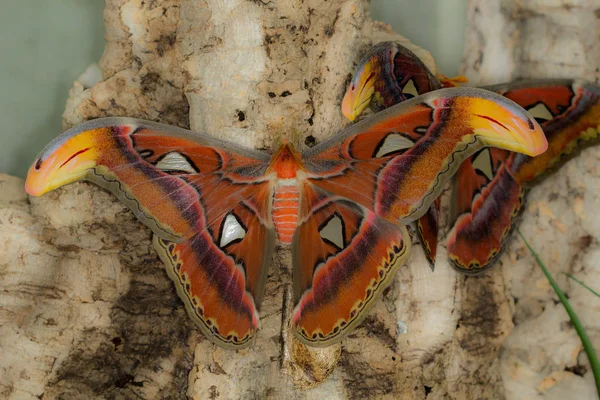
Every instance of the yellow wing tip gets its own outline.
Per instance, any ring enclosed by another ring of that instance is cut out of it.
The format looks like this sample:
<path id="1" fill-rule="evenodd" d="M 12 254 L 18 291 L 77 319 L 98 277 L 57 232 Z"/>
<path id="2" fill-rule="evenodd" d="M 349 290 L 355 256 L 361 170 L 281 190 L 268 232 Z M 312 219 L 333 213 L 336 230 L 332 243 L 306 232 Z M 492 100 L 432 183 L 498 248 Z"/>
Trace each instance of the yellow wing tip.
<path id="1" fill-rule="evenodd" d="M 515 103 L 507 99 L 496 96 L 486 95 L 490 98 L 481 98 L 469 103 L 472 115 L 471 126 L 476 134 L 484 138 L 488 144 L 511 151 L 519 152 L 531 156 L 538 156 L 547 150 L 548 143 L 542 128 L 531 115 Z"/>

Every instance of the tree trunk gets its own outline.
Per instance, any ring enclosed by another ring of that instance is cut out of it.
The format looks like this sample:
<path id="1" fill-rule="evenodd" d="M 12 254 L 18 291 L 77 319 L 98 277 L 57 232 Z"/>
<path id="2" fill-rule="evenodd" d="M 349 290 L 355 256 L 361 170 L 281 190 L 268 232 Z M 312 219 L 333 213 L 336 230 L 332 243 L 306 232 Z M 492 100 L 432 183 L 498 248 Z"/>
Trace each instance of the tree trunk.
<path id="1" fill-rule="evenodd" d="M 39 198 L 26 198 L 19 179 L 3 176 L 0 183 L 0 273 L 3 289 L 0 293 L 0 396 L 16 398 L 238 398 L 498 398 L 504 395 L 503 377 L 509 393 L 526 378 L 507 381 L 515 365 L 540 373 L 563 372 L 565 366 L 576 365 L 578 344 L 569 326 L 555 325 L 566 320 L 536 268 L 517 240 L 500 263 L 509 264 L 477 277 L 460 276 L 448 265 L 442 248 L 435 274 L 431 272 L 420 248 L 415 246 L 411 258 L 365 320 L 341 345 L 316 350 L 300 345 L 289 333 L 291 258 L 285 248 L 278 251 L 271 269 L 261 312 L 261 329 L 253 346 L 237 352 L 220 349 L 204 338 L 188 317 L 151 245 L 150 232 L 109 194 L 90 184 L 74 184 Z M 64 116 L 65 127 L 96 117 L 115 115 L 138 117 L 187 127 L 252 147 L 269 150 L 282 136 L 290 139 L 302 150 L 306 144 L 323 140 L 347 124 L 340 114 L 340 102 L 351 73 L 365 50 L 381 40 L 398 40 L 415 51 L 435 71 L 430 55 L 370 18 L 367 0 L 296 1 L 174 0 L 169 1 L 107 0 L 105 15 L 107 45 L 101 63 L 104 79 L 89 89 L 75 82 Z M 587 171 L 598 154 L 591 148 L 533 191 L 523 229 L 532 244 L 569 266 L 567 270 L 593 277 L 592 263 L 600 220 L 590 212 L 600 202 L 590 190 L 593 173 Z M 498 354 L 515 321 L 523 324 L 545 318 L 549 310 L 558 310 L 550 321 L 560 343 L 568 343 L 555 352 L 557 345 L 546 346 L 544 364 L 518 359 L 523 340 L 535 341 L 526 351 L 543 346 L 537 337 L 553 338 L 540 321 L 538 337 L 525 336 L 511 348 L 512 336 L 499 362 Z M 470 21 L 473 30 L 482 25 L 473 10 L 494 8 L 485 1 L 472 2 Z M 597 300 L 573 285 L 569 294 L 589 304 Z M 599 321 L 588 306 L 585 322 Z M 485 55 L 493 58 L 498 46 L 490 46 Z M 568 188 L 576 188 L 578 196 L 566 196 Z M 500 57 L 511 55 L 507 43 Z M 472 44 L 467 51 L 467 60 L 473 59 Z M 590 369 L 582 379 L 589 386 Z M 513 292 L 522 298 L 515 307 Z M 482 31 L 478 37 L 496 40 Z M 520 46 L 516 37 L 511 48 Z"/>

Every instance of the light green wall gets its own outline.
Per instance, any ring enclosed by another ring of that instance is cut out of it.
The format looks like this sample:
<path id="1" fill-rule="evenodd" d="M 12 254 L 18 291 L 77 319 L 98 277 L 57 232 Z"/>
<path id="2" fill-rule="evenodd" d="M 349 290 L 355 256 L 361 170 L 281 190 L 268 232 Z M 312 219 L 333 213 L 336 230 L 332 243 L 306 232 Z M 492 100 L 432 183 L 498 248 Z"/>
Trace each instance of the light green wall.
<path id="1" fill-rule="evenodd" d="M 24 177 L 28 167 L 41 148 L 61 131 L 61 117 L 70 88 L 73 82 L 91 62 L 97 61 L 101 56 L 104 44 L 103 33 L 103 0 L 3 0 L 0 15 L 0 74 L 2 81 L 0 96 L 0 115 L 2 144 L 0 148 L 0 171 Z"/>
<path id="2" fill-rule="evenodd" d="M 452 76 L 457 74 L 463 52 L 466 21 L 466 0 L 372 0 L 372 18 L 391 24 L 396 31 L 418 45 L 431 52 L 441 73 Z"/>
<path id="3" fill-rule="evenodd" d="M 2 89 L 0 93 L 0 115 L 2 144 L 0 148 L 0 171 L 24 177 L 28 167 L 41 148 L 61 131 L 61 117 L 69 90 L 73 82 L 90 63 L 99 60 L 103 50 L 103 0 L 3 0 L 0 16 L 0 75 L 2 79 Z M 465 17 L 464 13 L 466 0 L 372 0 L 373 17 L 391 24 L 396 30 L 416 43 L 432 52 L 442 72 L 448 75 L 456 74 L 462 50 Z"/>

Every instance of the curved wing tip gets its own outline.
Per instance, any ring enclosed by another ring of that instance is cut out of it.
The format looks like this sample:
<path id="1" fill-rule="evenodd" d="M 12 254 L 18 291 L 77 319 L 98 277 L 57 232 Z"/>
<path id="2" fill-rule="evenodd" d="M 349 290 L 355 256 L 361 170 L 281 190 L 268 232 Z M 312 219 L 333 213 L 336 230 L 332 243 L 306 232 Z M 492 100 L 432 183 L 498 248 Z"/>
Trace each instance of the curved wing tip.
<path id="1" fill-rule="evenodd" d="M 38 197 L 44 194 L 40 187 L 37 187 L 39 186 L 33 184 L 29 179 L 27 179 L 24 184 L 24 188 L 27 194 L 32 195 L 30 196 Z"/>

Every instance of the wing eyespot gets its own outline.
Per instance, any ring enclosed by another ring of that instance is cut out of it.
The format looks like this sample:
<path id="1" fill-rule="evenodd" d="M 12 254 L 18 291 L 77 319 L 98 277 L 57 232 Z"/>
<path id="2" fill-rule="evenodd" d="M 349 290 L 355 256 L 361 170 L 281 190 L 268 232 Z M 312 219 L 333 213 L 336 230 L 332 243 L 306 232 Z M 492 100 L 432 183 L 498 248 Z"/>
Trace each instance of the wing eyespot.
<path id="1" fill-rule="evenodd" d="M 155 165 L 156 168 L 164 172 L 171 173 L 176 173 L 197 174 L 201 172 L 197 167 L 193 162 L 193 161 L 183 154 L 175 151 L 173 151 L 166 154 L 159 159 L 157 161 Z"/>
<path id="2" fill-rule="evenodd" d="M 223 249 L 232 244 L 241 242 L 247 233 L 247 229 L 244 225 L 240 218 L 232 212 L 231 212 L 224 218 L 221 224 L 219 236 L 219 247 Z"/>
<path id="3" fill-rule="evenodd" d="M 402 92 L 406 97 L 408 99 L 419 96 L 419 93 L 414 83 L 413 79 L 409 79 L 402 89 Z"/>
<path id="4" fill-rule="evenodd" d="M 346 246 L 345 241 L 345 225 L 343 220 L 338 213 L 334 213 L 318 227 L 318 231 L 320 236 L 323 241 L 334 246 L 339 250 L 343 250 Z"/>
<path id="5" fill-rule="evenodd" d="M 415 143 L 401 133 L 391 132 L 382 139 L 374 150 L 373 153 L 373 158 L 380 158 L 392 155 L 396 155 L 401 153 L 412 147 Z"/>
<path id="6" fill-rule="evenodd" d="M 526 107 L 527 112 L 539 123 L 541 124 L 551 120 L 554 118 L 551 112 L 543 102 L 539 102 L 527 108 Z"/>

